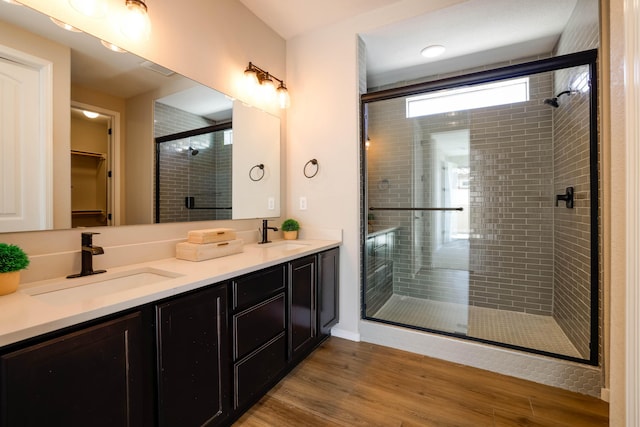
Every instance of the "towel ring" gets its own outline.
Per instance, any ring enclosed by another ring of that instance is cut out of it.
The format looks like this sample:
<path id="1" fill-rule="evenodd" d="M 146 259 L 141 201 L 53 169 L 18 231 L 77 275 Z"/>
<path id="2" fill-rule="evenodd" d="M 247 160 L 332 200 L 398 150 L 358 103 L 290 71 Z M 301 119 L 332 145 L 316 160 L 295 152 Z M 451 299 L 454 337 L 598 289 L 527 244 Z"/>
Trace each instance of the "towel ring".
<path id="1" fill-rule="evenodd" d="M 264 176 L 265 171 L 264 170 L 264 164 L 259 164 L 252 167 L 249 172 L 249 176 L 252 181 L 256 182 L 261 180 Z M 263 172 L 261 174 L 258 178 L 254 178 L 253 176 L 253 173 L 256 168 Z"/>
<path id="2" fill-rule="evenodd" d="M 303 169 L 303 173 L 308 179 L 312 178 L 316 176 L 319 170 L 319 165 L 317 159 L 313 159 L 309 160 L 305 165 Z M 316 171 L 311 174 L 307 174 L 307 169 L 309 165 L 311 165 L 315 166 L 315 170 Z"/>

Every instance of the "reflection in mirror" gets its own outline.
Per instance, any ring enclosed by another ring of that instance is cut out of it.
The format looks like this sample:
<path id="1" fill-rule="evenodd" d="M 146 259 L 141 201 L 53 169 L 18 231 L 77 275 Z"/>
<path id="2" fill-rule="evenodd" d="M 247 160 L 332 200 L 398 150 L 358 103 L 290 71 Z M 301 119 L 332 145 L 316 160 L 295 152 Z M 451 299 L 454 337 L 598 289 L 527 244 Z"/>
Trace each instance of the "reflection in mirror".
<path id="1" fill-rule="evenodd" d="M 112 201 L 113 194 L 109 184 L 108 173 L 112 168 L 111 141 L 109 130 L 112 126 L 111 117 L 86 109 L 75 108 L 71 109 L 71 137 L 70 141 L 71 153 L 71 191 L 72 227 L 81 227 L 104 226 L 112 224 L 110 214 L 113 210 Z"/>
<path id="2" fill-rule="evenodd" d="M 236 100 L 233 104 L 234 137 L 232 193 L 233 219 L 264 218 L 276 217 L 280 216 L 280 181 L 279 177 L 280 163 L 280 119 Z"/>
<path id="3" fill-rule="evenodd" d="M 33 175 L 33 164 L 41 164 L 42 175 L 12 195 L 11 203 L 0 206 L 0 232 L 48 229 L 63 229 L 77 226 L 146 224 L 155 222 L 154 180 L 155 169 L 154 136 L 154 100 L 177 110 L 203 117 L 210 123 L 221 123 L 230 121 L 231 101 L 218 92 L 205 87 L 170 70 L 128 53 L 119 53 L 106 49 L 99 40 L 87 34 L 66 31 L 56 25 L 46 16 L 34 10 L 0 1 L 0 36 L 3 46 L 1 56 L 16 61 L 16 52 L 22 53 L 27 67 L 49 75 L 49 87 L 53 97 L 45 106 L 52 118 L 47 131 L 47 121 L 34 121 L 30 128 L 44 130 L 45 138 L 34 145 L 15 143 L 19 150 L 9 164 L 16 164 L 18 169 L 10 172 L 17 181 Z M 106 201 L 92 204 L 87 203 L 92 187 L 86 183 L 71 183 L 88 166 L 79 167 L 78 163 L 87 162 L 87 158 L 81 159 L 72 141 L 76 123 L 69 111 L 72 105 L 90 106 L 110 120 L 110 137 L 108 150 L 83 150 L 105 155 L 98 167 L 104 169 L 107 176 Z M 13 216 L 19 219 L 10 225 L 4 220 L 6 211 L 16 211 L 15 206 L 28 206 L 35 219 L 28 223 L 21 222 L 24 211 Z M 263 211 L 245 212 L 244 218 L 263 217 Z M 272 169 L 272 178 L 279 181 L 279 170 Z M 175 221 L 202 219 L 192 215 Z M 218 108 L 218 99 L 224 100 L 226 107 Z M 3 115 L 3 123 L 16 122 Z M 26 194 L 32 195 L 33 201 L 23 199 Z M 221 111 L 228 116 L 223 118 L 216 115 Z M 215 94 L 215 99 L 207 98 L 207 94 Z M 270 212 L 279 212 L 279 199 L 277 207 Z M 2 166 L 5 176 L 8 169 Z"/>

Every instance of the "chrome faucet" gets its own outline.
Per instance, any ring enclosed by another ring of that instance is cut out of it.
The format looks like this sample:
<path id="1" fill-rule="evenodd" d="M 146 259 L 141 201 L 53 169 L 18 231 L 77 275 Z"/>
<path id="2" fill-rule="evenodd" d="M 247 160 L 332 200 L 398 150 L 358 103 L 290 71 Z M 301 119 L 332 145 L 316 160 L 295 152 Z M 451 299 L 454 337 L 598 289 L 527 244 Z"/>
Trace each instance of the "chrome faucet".
<path id="1" fill-rule="evenodd" d="M 268 243 L 272 242 L 268 240 L 268 230 L 270 229 L 274 231 L 278 231 L 278 227 L 272 227 L 268 226 L 268 221 L 270 220 L 264 219 L 263 222 L 261 231 L 262 237 L 261 241 L 257 243 L 261 244 Z"/>
<path id="2" fill-rule="evenodd" d="M 104 254 L 104 250 L 102 247 L 93 245 L 92 238 L 93 234 L 101 234 L 94 232 L 83 232 L 81 235 L 81 258 L 82 264 L 80 273 L 67 276 L 67 278 L 74 278 L 103 273 L 107 270 L 93 270 L 93 265 L 92 261 L 94 255 L 99 255 Z"/>

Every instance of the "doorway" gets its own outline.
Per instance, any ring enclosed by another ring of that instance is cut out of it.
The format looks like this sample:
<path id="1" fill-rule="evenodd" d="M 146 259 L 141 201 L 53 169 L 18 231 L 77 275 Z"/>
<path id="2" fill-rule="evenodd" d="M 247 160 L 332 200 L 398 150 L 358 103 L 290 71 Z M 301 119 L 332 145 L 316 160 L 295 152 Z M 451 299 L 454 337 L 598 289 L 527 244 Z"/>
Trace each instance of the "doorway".
<path id="1" fill-rule="evenodd" d="M 73 103 L 71 110 L 70 143 L 71 169 L 71 223 L 73 228 L 80 227 L 91 227 L 116 225 L 118 217 L 115 206 L 117 189 L 114 170 L 117 163 L 115 153 L 116 149 L 114 141 L 117 113 L 112 112 L 98 107 L 86 104 Z"/>

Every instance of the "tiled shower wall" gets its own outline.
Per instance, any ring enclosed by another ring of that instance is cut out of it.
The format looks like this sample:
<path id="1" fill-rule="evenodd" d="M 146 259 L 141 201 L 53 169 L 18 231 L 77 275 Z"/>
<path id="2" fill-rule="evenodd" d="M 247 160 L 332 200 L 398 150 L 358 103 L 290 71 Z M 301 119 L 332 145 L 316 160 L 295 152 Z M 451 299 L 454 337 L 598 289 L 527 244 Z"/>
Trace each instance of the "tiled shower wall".
<path id="1" fill-rule="evenodd" d="M 550 96 L 553 85 L 551 73 L 542 73 L 530 77 L 530 101 L 521 103 L 471 111 L 470 210 L 471 218 L 469 301 L 470 305 L 544 315 L 550 315 L 552 311 L 553 279 L 553 257 L 549 249 L 553 244 L 553 198 L 552 175 L 553 169 L 551 108 L 542 102 Z"/>
<path id="2" fill-rule="evenodd" d="M 575 186 L 575 209 L 558 208 L 554 210 L 554 221 L 557 237 L 554 241 L 555 270 L 554 303 L 554 318 L 584 358 L 589 358 L 591 314 L 591 269 L 590 194 L 589 153 L 589 91 L 562 96 L 559 100 L 560 107 L 554 110 L 554 181 L 556 194 L 562 194 L 567 186 Z M 598 16 L 598 2 L 594 0 L 578 1 L 571 19 L 557 45 L 556 54 L 560 55 L 575 52 L 599 48 L 599 25 L 594 19 Z M 556 72 L 554 94 L 574 88 L 573 83 L 582 73 L 588 72 L 587 66 Z"/>
<path id="3" fill-rule="evenodd" d="M 186 209 L 185 204 L 185 197 L 195 197 L 195 207 L 231 207 L 231 165 L 232 145 L 224 145 L 223 132 L 216 132 L 179 140 L 161 143 L 160 206 L 160 222 L 175 222 L 226 219 L 231 219 L 231 210 L 211 209 Z M 155 111 L 155 137 L 168 135 L 187 130 L 195 129 L 216 124 L 208 119 L 156 102 Z M 193 156 L 188 149 L 189 145 L 198 150 L 198 154 Z"/>
<path id="4" fill-rule="evenodd" d="M 422 269 L 418 270 L 412 258 L 414 237 L 412 227 L 416 212 L 375 212 L 373 223 L 376 229 L 398 226 L 394 275 L 394 294 L 452 302 L 467 302 L 466 286 L 469 282 L 468 301 L 472 305 L 541 314 L 552 314 L 552 255 L 548 249 L 552 244 L 553 195 L 552 180 L 552 134 L 551 109 L 541 101 L 551 96 L 552 86 L 550 73 L 530 77 L 530 101 L 509 106 L 490 107 L 465 113 L 445 114 L 406 120 L 403 99 L 381 101 L 369 105 L 368 117 L 371 145 L 367 153 L 369 206 L 400 207 L 411 206 L 414 200 L 413 188 L 414 144 L 421 144 L 425 177 L 431 176 L 433 163 L 430 133 L 464 129 L 470 129 L 470 199 L 471 225 L 469 273 L 450 269 L 431 269 L 430 241 L 435 217 L 434 212 L 425 212 Z M 433 206 L 435 198 L 427 184 L 423 191 L 424 207 Z"/>

